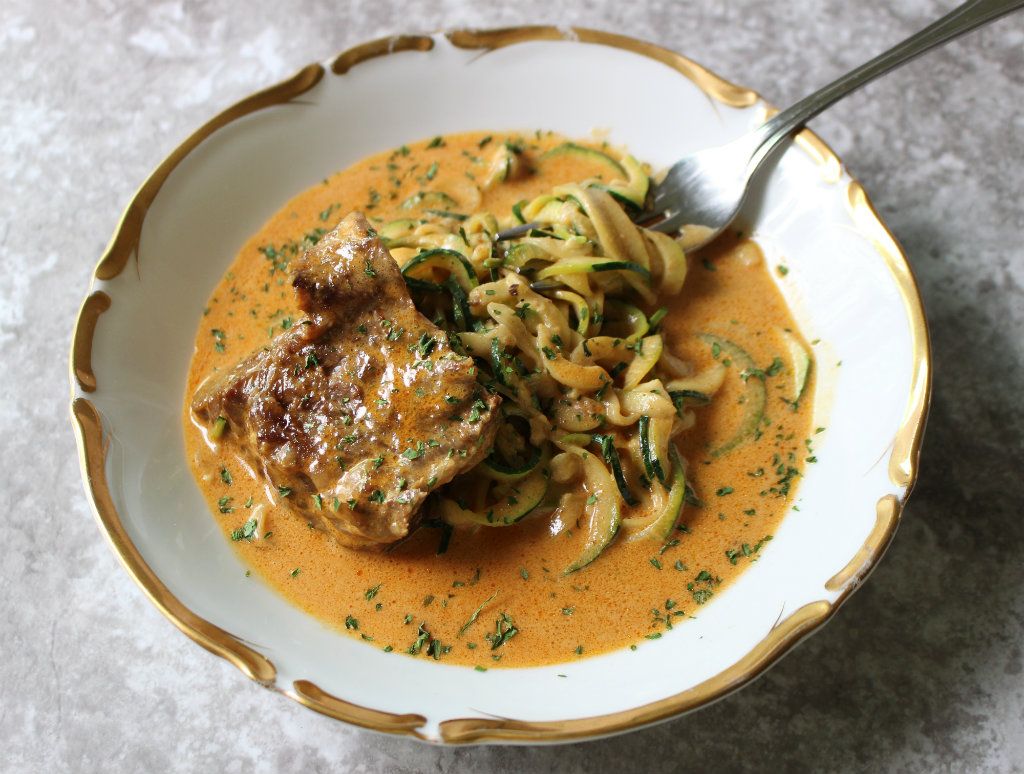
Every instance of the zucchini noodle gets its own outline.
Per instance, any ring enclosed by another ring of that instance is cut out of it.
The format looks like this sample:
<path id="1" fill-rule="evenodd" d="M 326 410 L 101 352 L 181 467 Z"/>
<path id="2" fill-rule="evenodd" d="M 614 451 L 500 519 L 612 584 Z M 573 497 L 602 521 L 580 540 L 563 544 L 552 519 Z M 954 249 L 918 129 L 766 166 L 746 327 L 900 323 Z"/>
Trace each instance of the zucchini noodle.
<path id="1" fill-rule="evenodd" d="M 502 395 L 502 423 L 491 456 L 433 495 L 429 515 L 453 526 L 508 526 L 533 513 L 575 509 L 577 523 L 589 516 L 587 548 L 567 572 L 577 570 L 597 557 L 622 527 L 628 539 L 668 539 L 679 518 L 687 492 L 685 465 L 674 441 L 695 422 L 693 407 L 708 403 L 725 376 L 720 363 L 700 374 L 668 352 L 658 327 L 665 310 L 655 310 L 659 298 L 678 294 L 686 279 L 687 258 L 677 238 L 635 226 L 628 214 L 642 208 L 649 191 L 649 174 L 631 155 L 618 158 L 570 142 L 546 153 L 584 153 L 606 163 L 613 176 L 610 183 L 596 179 L 555 187 L 550 192 L 516 204 L 504 220 L 490 213 L 460 214 L 449 210 L 451 196 L 425 196 L 407 207 L 421 215 L 383 224 L 378 231 L 400 266 L 419 309 L 448 334 L 455 350 L 473 356 L 482 389 Z M 519 149 L 507 144 L 500 149 L 488 185 L 498 185 L 522 168 Z M 517 239 L 496 241 L 498 230 L 531 221 L 538 225 Z M 584 504 L 580 486 L 590 495 Z"/>

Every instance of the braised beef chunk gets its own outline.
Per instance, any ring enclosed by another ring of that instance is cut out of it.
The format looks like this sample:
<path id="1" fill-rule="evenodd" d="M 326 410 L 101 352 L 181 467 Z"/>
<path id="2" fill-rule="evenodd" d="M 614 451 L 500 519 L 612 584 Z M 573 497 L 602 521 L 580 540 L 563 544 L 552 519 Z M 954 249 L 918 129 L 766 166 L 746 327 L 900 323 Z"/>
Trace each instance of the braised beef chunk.
<path id="1" fill-rule="evenodd" d="M 220 416 L 227 420 L 226 439 L 267 476 L 291 511 L 354 546 L 387 545 L 407 535 L 427 494 L 478 462 L 490 448 L 497 425 L 498 399 L 478 386 L 473 361 L 453 351 L 444 333 L 416 311 L 397 265 L 363 217 L 353 213 L 305 253 L 295 266 L 293 284 L 305 319 L 220 377 L 214 377 L 199 388 L 191 406 L 197 417 L 211 427 Z"/>

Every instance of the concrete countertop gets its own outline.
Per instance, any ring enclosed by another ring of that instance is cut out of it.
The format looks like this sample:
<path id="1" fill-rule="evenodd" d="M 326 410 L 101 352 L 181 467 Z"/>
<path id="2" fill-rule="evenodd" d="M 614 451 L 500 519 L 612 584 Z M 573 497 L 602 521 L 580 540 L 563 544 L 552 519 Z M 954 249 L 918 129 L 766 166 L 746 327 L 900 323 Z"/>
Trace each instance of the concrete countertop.
<path id="1" fill-rule="evenodd" d="M 0 17 L 0 245 L 0 360 L 3 556 L 0 566 L 0 769 L 7 771 L 699 771 L 1024 771 L 1024 407 L 1024 12 L 919 60 L 841 103 L 812 124 L 862 181 L 912 259 L 930 320 L 935 360 L 934 397 L 919 482 L 891 551 L 872 578 L 823 631 L 746 689 L 690 716 L 613 739 L 561 747 L 441 749 L 351 729 L 261 689 L 175 631 L 130 580 L 97 530 L 82 490 L 67 406 L 67 352 L 71 326 L 95 262 L 133 190 L 162 158 L 208 116 L 248 93 L 362 40 L 402 31 L 547 22 L 608 29 L 661 43 L 784 105 L 916 30 L 951 6 L 950 0 L 656 2 L 393 2 L 145 2 L 8 0 Z"/>

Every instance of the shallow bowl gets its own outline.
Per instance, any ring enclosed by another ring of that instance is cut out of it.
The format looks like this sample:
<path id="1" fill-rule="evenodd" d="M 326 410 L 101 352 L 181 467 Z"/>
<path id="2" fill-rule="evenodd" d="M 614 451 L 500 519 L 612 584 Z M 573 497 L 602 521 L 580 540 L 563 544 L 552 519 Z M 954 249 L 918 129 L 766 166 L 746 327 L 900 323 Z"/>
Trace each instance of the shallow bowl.
<path id="1" fill-rule="evenodd" d="M 579 739 L 629 730 L 700 707 L 751 680 L 827 620 L 874 567 L 890 541 L 914 479 L 930 384 L 928 337 L 921 304 L 907 260 L 858 184 L 819 137 L 802 131 L 753 190 L 741 217 L 774 265 L 784 263 L 789 273 L 774 276 L 815 353 L 818 372 L 814 425 L 825 427 L 794 504 L 764 555 L 690 622 L 643 646 L 642 657 L 625 650 L 554 666 L 486 671 L 389 655 L 323 625 L 250 577 L 211 517 L 186 464 L 179 416 L 195 328 L 210 292 L 244 240 L 293 195 L 367 155 L 419 138 L 469 130 L 543 128 L 578 137 L 600 130 L 658 169 L 693 150 L 727 141 L 761 123 L 771 109 L 756 93 L 723 80 L 683 56 L 640 41 L 602 32 L 537 27 L 388 38 L 363 44 L 242 101 L 204 124 L 161 164 L 133 197 L 95 273 L 76 326 L 71 360 L 72 410 L 86 489 L 103 531 L 131 576 L 170 621 L 202 646 L 234 663 L 246 676 L 313 709 L 359 726 L 443 743 L 538 742 Z"/>

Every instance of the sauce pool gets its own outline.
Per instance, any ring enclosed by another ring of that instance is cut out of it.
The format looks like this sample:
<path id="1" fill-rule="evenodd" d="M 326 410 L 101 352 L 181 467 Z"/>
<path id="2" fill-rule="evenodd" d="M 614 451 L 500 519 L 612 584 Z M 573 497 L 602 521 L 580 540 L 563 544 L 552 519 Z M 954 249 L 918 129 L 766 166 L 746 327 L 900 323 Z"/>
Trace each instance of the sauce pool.
<path id="1" fill-rule="evenodd" d="M 294 257 L 351 210 L 362 210 L 375 225 L 408 215 L 400 204 L 426 186 L 451 194 L 462 212 L 487 211 L 503 217 L 515 202 L 546 192 L 555 185 L 597 176 L 601 167 L 579 156 L 563 155 L 535 164 L 534 173 L 481 192 L 477 183 L 486 173 L 490 149 L 509 139 L 525 145 L 528 160 L 566 140 L 550 132 L 533 135 L 468 133 L 414 144 L 367 158 L 293 198 L 245 243 L 212 295 L 199 329 L 187 384 L 183 418 L 187 457 L 196 479 L 227 540 L 260 508 L 263 534 L 231 542 L 252 572 L 300 608 L 371 646 L 402 654 L 414 647 L 422 627 L 451 649 L 440 657 L 446 662 L 486 668 L 529 666 L 562 662 L 630 646 L 684 624 L 764 551 L 789 506 L 802 470 L 813 454 L 813 372 L 800 400 L 794 406 L 786 372 L 764 378 L 769 401 L 759 437 L 718 458 L 708 452 L 732 435 L 741 420 L 744 383 L 731 372 L 709 406 L 697 408 L 697 424 L 677 438 L 702 507 L 687 505 L 674 538 L 665 543 L 615 541 L 591 566 L 566 577 L 560 572 L 579 555 L 584 530 L 573 528 L 556 533 L 550 516 L 529 517 L 513 527 L 455 531 L 446 552 L 438 556 L 439 530 L 422 529 L 391 552 L 364 552 L 340 547 L 330 537 L 276 506 L 268 486 L 225 443 L 213 449 L 190 416 L 189 403 L 198 385 L 212 373 L 229 368 L 299 320 L 287 273 L 275 265 L 282 254 Z M 780 360 L 789 366 L 781 330 L 798 331 L 756 242 L 738 235 L 689 256 L 689 273 L 679 296 L 660 300 L 671 310 L 661 325 L 668 349 L 700 371 L 715 362 L 707 344 L 696 336 L 709 332 L 741 345 L 762 369 Z M 496 650 L 486 638 L 503 612 L 513 619 L 518 632 Z"/>

